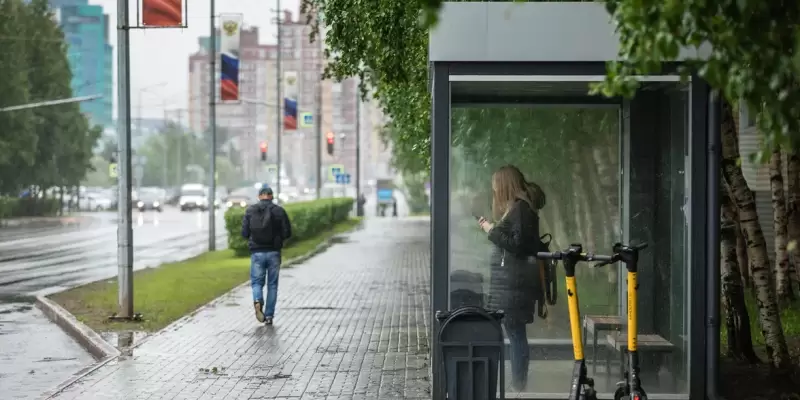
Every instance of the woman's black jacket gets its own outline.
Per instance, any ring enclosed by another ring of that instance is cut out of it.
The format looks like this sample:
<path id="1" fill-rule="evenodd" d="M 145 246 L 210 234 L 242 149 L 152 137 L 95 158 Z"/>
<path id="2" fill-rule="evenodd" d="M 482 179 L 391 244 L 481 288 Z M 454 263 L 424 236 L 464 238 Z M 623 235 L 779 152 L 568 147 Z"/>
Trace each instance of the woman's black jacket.
<path id="1" fill-rule="evenodd" d="M 494 244 L 490 261 L 490 280 L 488 308 L 492 310 L 504 310 L 507 319 L 527 323 L 533 322 L 533 316 L 536 311 L 535 299 L 539 276 L 535 267 L 535 262 L 528 261 L 530 256 L 534 256 L 539 249 L 539 218 L 527 202 L 517 199 L 507 214 L 503 219 L 495 224 L 494 228 L 489 231 L 488 238 Z"/>

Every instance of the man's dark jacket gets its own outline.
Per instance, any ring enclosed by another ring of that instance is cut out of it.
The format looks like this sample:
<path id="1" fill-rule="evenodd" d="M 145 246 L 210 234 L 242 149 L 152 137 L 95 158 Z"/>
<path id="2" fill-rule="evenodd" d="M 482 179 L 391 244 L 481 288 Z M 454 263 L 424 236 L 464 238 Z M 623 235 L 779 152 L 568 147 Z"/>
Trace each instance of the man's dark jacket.
<path id="1" fill-rule="evenodd" d="M 248 245 L 251 253 L 261 252 L 280 251 L 284 243 L 292 236 L 292 229 L 288 216 L 283 208 L 275 204 L 270 200 L 260 200 L 259 203 L 250 206 L 246 209 L 242 224 L 242 237 L 248 240 Z M 273 243 L 261 243 L 255 242 L 251 236 L 250 223 L 251 217 L 261 210 L 268 210 L 271 214 L 271 223 L 273 231 Z"/>

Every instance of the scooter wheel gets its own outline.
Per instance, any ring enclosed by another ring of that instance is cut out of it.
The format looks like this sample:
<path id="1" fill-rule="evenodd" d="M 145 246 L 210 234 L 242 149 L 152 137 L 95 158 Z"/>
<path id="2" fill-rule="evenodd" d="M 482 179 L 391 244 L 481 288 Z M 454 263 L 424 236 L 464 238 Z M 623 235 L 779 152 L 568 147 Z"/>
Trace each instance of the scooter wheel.
<path id="1" fill-rule="evenodd" d="M 614 400 L 621 400 L 625 398 L 626 398 L 626 391 L 624 387 L 618 387 L 615 392 L 614 395 Z"/>
<path id="2" fill-rule="evenodd" d="M 640 388 L 635 390 L 631 393 L 630 400 L 647 400 L 647 395 L 645 391 Z"/>

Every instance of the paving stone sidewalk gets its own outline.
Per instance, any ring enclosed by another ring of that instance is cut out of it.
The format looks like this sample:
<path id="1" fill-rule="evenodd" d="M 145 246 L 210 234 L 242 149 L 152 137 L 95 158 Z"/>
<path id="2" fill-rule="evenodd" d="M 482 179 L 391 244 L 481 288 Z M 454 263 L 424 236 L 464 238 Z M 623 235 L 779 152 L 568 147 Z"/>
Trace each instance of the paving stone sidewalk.
<path id="1" fill-rule="evenodd" d="M 249 286 L 240 288 L 208 305 L 194 315 L 151 337 L 134 350 L 132 357 L 111 362 L 99 368 L 56 395 L 59 399 L 430 399 L 429 362 L 429 224 L 426 220 L 377 219 L 366 221 L 364 228 L 348 235 L 339 243 L 301 265 L 282 270 L 275 324 L 269 328 L 254 320 Z M 244 280 L 249 271 L 241 271 Z"/>

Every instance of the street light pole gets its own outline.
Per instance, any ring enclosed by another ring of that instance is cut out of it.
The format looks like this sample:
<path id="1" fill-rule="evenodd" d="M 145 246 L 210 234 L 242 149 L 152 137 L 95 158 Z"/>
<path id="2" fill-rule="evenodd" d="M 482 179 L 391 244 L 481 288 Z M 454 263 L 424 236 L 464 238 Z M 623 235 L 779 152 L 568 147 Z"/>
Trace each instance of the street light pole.
<path id="1" fill-rule="evenodd" d="M 360 153 L 361 135 L 360 119 L 361 97 L 360 86 L 358 82 L 356 84 L 356 99 L 355 97 L 356 105 L 355 120 L 356 142 L 355 154 L 356 158 L 356 169 L 355 173 L 356 187 L 356 202 L 357 206 L 356 213 L 358 217 L 363 216 L 363 205 L 360 201 L 361 191 L 361 157 Z"/>
<path id="2" fill-rule="evenodd" d="M 274 195 L 279 198 L 281 190 L 282 151 L 283 110 L 284 99 L 282 97 L 282 67 L 281 63 L 282 59 L 282 13 L 280 0 L 277 0 L 276 8 L 277 12 L 276 25 L 277 23 L 277 55 L 276 60 L 277 90 L 277 101 L 278 105 L 277 109 L 276 142 L 276 152 L 277 170 L 276 189 Z"/>
<path id="3" fill-rule="evenodd" d="M 323 138 L 322 127 L 322 102 L 323 86 L 321 62 L 321 57 L 317 56 L 316 60 L 318 64 L 316 64 L 316 72 L 320 75 L 317 81 L 316 100 L 316 109 L 314 113 L 316 143 L 315 147 L 316 151 L 316 181 L 315 190 L 317 200 L 321 199 L 322 177 L 322 142 Z M 318 39 L 320 50 L 320 54 L 322 54 L 322 41 Z"/>
<path id="4" fill-rule="evenodd" d="M 210 72 L 209 103 L 210 145 L 209 190 L 207 209 L 208 208 L 208 225 L 209 230 L 208 247 L 208 251 L 214 251 L 216 247 L 215 218 L 216 170 L 216 83 L 216 65 L 217 51 L 215 21 L 215 0 L 210 0 Z"/>
<path id="5" fill-rule="evenodd" d="M 130 319 L 134 317 L 133 298 L 133 249 L 131 183 L 132 179 L 131 146 L 130 68 L 129 11 L 129 0 L 117 0 L 117 11 L 118 95 L 118 117 L 117 126 L 119 139 L 118 144 L 118 228 L 117 236 L 118 288 L 118 310 L 117 317 L 123 319 Z"/>

